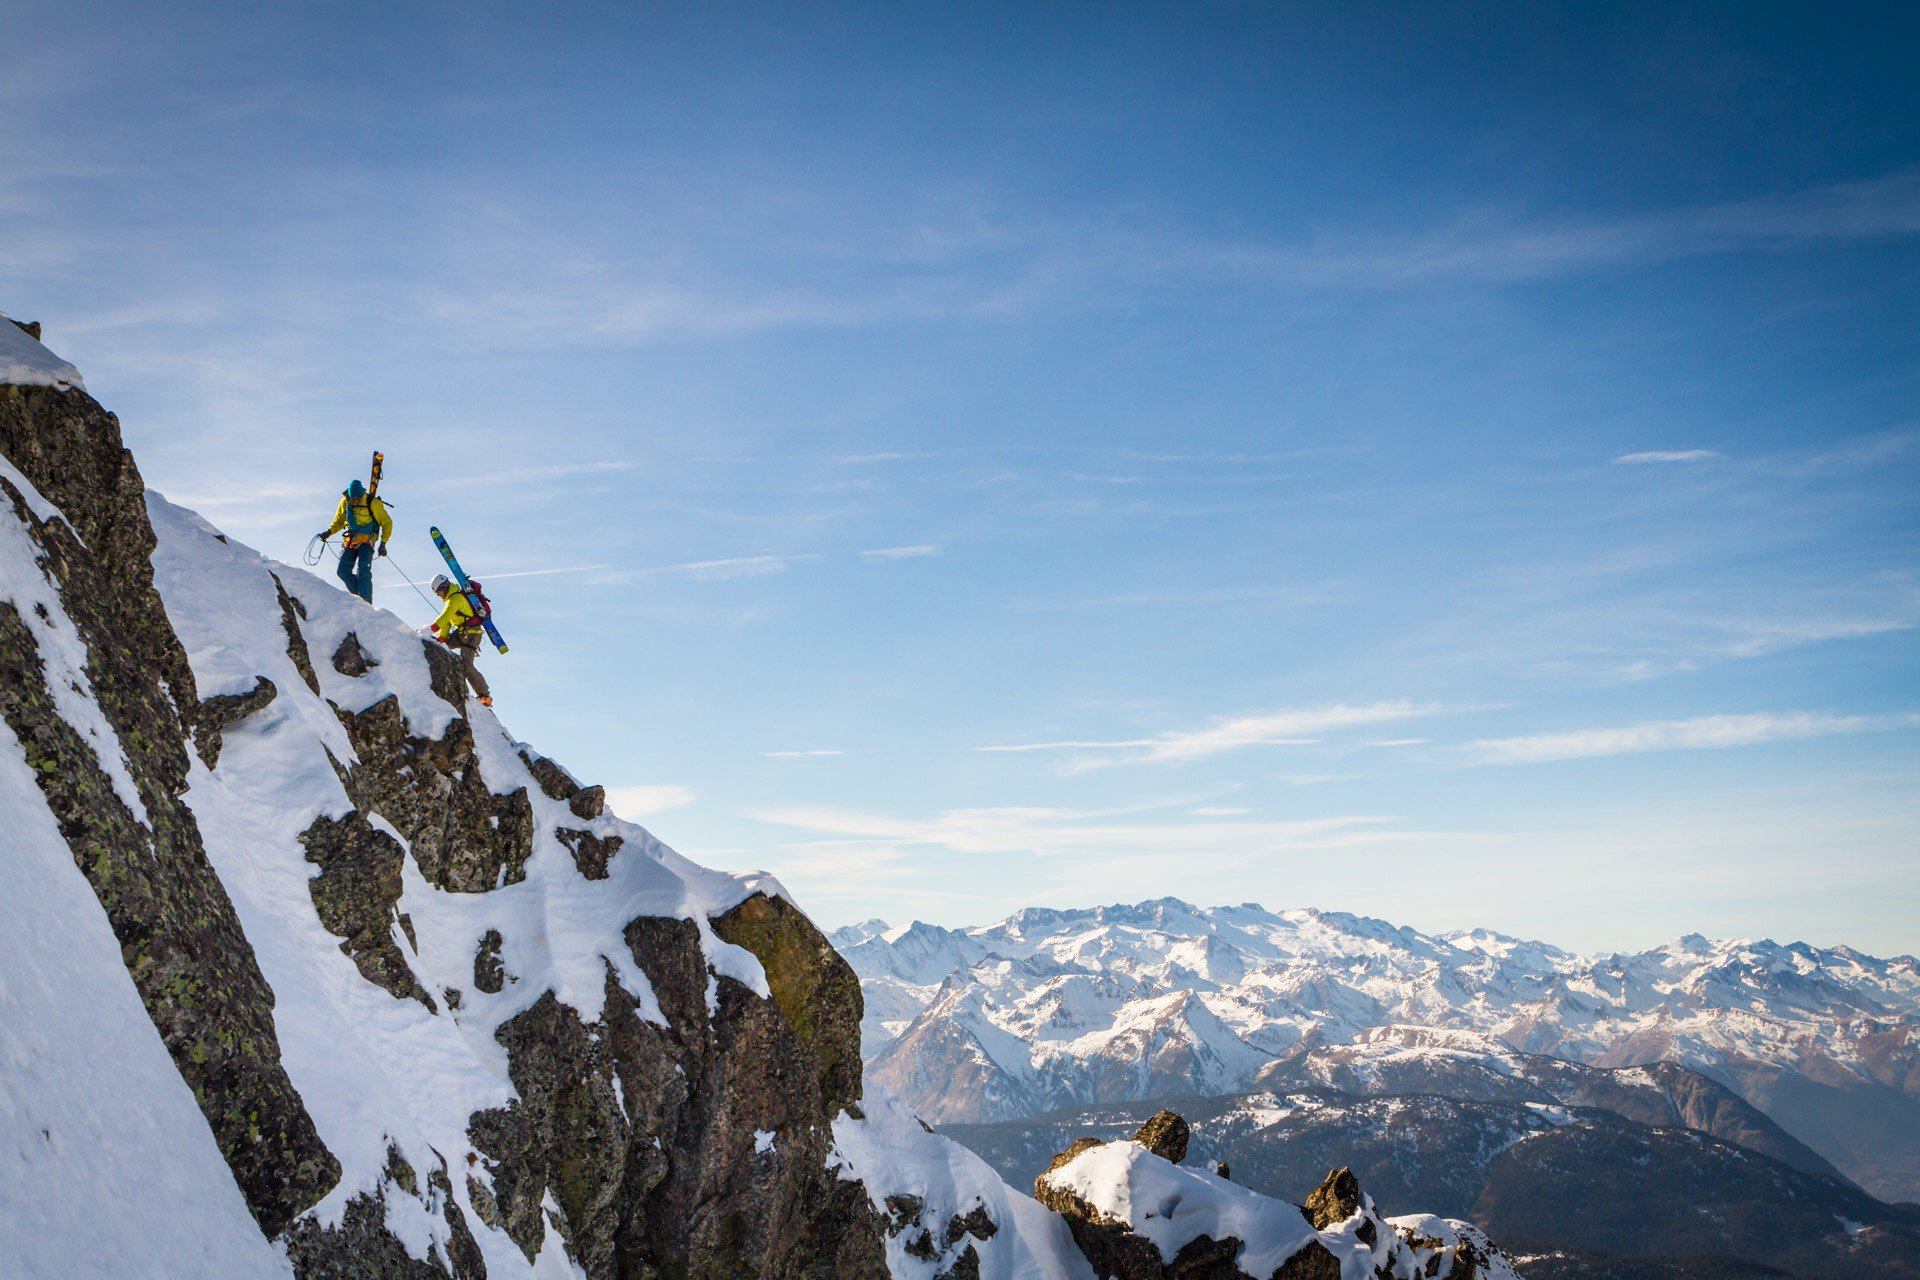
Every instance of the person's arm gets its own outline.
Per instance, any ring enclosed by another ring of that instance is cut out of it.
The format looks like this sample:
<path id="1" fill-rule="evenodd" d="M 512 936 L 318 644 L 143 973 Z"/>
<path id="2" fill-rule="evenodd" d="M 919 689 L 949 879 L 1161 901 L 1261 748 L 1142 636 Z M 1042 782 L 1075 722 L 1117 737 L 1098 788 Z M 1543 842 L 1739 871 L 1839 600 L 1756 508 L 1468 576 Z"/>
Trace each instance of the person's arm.
<path id="1" fill-rule="evenodd" d="M 444 641 L 448 641 L 465 619 L 471 617 L 473 612 L 463 593 L 454 591 L 449 593 L 444 609 L 439 617 L 432 626 L 433 633 Z"/>
<path id="2" fill-rule="evenodd" d="M 332 521 L 322 536 L 328 537 L 345 527 L 348 517 L 348 501 L 343 497 L 339 503 Z"/>
<path id="3" fill-rule="evenodd" d="M 392 518 L 385 503 L 375 498 L 370 501 L 369 505 L 380 531 L 380 554 L 386 554 L 386 545 L 391 539 L 393 528 Z"/>

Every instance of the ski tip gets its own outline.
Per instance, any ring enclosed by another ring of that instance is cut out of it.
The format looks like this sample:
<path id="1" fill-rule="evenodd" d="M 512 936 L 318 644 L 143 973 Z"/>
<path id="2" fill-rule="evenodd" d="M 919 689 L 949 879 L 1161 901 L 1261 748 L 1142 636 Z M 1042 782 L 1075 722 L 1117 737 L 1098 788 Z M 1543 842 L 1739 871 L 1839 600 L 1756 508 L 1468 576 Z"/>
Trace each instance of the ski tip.
<path id="1" fill-rule="evenodd" d="M 509 650 L 507 645 L 503 644 L 498 646 L 497 645 L 498 652 L 505 655 Z"/>

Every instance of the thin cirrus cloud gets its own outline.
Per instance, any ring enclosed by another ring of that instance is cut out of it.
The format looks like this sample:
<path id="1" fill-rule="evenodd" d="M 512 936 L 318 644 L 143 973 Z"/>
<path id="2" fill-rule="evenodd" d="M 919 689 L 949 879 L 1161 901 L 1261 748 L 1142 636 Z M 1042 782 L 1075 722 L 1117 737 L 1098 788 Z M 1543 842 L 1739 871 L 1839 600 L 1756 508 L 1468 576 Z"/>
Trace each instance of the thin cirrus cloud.
<path id="1" fill-rule="evenodd" d="M 1651 721 L 1621 727 L 1584 729 L 1511 738 L 1477 740 L 1462 748 L 1476 763 L 1503 764 L 1538 763 L 1673 750 L 1723 749 L 1799 739 L 1891 730 L 1920 726 L 1920 714 L 1884 715 L 1839 715 L 1805 712 L 1716 715 L 1677 720 Z"/>
<path id="2" fill-rule="evenodd" d="M 760 753 L 767 758 L 781 759 L 800 758 L 833 757 L 843 756 L 845 752 L 841 749 L 815 749 L 782 750 L 770 751 Z"/>
<path id="3" fill-rule="evenodd" d="M 1284 710 L 1251 715 L 1220 717 L 1200 729 L 1167 731 L 1150 737 L 1118 740 L 1074 740 L 980 746 L 974 751 L 1008 753 L 1068 751 L 1089 752 L 1074 763 L 1074 770 L 1082 771 L 1125 764 L 1186 762 L 1256 746 L 1305 745 L 1320 742 L 1319 734 L 1351 727 L 1397 721 L 1442 713 L 1451 709 L 1437 704 L 1398 700 L 1356 706 L 1340 705 L 1314 709 Z"/>
<path id="4" fill-rule="evenodd" d="M 941 555 L 942 549 L 938 544 L 915 544 L 859 551 L 860 558 L 869 562 L 885 562 Z"/>
<path id="5" fill-rule="evenodd" d="M 1716 459 L 1722 456 L 1718 451 L 1701 448 L 1681 450 L 1658 450 L 1629 453 L 1613 458 L 1612 463 L 1616 465 L 1639 465 L 1669 463 L 1683 463 Z"/>

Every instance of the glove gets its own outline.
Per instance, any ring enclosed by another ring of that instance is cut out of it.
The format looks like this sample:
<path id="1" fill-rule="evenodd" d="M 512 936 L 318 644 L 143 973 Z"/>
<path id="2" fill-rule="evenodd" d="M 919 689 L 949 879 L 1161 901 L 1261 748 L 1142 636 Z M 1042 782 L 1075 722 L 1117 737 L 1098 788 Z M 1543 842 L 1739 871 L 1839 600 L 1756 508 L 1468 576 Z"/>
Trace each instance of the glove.
<path id="1" fill-rule="evenodd" d="M 379 545 L 377 553 L 379 557 L 386 557 L 388 553 L 387 543 L 383 542 Z"/>
<path id="2" fill-rule="evenodd" d="M 329 539 L 331 535 L 330 531 L 324 530 L 316 534 L 315 537 L 323 541 Z"/>
<path id="3" fill-rule="evenodd" d="M 429 631 L 435 639 L 441 639 L 439 624 L 436 622 L 429 625 Z"/>

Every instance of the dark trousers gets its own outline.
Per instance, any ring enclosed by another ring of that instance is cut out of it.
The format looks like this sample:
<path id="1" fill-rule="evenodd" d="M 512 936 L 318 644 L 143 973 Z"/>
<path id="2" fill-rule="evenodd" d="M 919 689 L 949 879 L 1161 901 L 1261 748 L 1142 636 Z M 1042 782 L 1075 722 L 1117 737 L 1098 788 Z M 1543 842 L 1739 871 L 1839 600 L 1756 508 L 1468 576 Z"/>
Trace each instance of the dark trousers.
<path id="1" fill-rule="evenodd" d="M 375 551 L 373 543 L 367 542 L 356 547 L 350 546 L 342 552 L 337 569 L 337 575 L 349 591 L 355 593 L 367 602 L 372 603 L 372 570 Z"/>
<path id="2" fill-rule="evenodd" d="M 461 672 L 474 693 L 481 698 L 490 697 L 489 687 L 483 676 L 478 672 L 476 662 L 481 646 L 482 633 L 477 629 L 461 629 L 455 631 L 451 643 L 459 657 Z"/>

